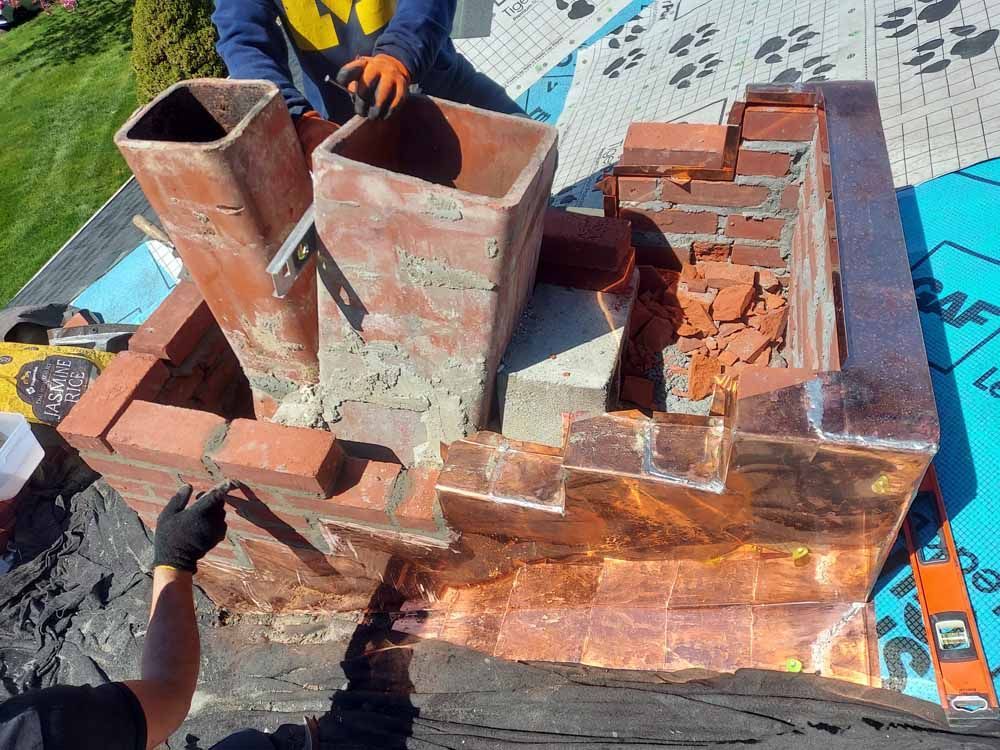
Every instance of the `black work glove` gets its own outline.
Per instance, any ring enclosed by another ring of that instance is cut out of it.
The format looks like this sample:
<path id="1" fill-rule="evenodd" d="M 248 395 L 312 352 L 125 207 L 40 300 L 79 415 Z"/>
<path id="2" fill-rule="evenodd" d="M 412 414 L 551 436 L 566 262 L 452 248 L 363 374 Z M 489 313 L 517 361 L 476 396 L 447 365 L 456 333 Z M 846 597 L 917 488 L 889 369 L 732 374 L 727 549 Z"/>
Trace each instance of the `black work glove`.
<path id="1" fill-rule="evenodd" d="M 192 486 L 184 484 L 161 511 L 157 521 L 154 544 L 154 567 L 165 566 L 193 573 L 197 570 L 196 563 L 225 537 L 227 529 L 225 521 L 225 497 L 233 487 L 232 482 L 226 482 L 202 494 L 190 507 L 186 507 L 192 494 Z"/>

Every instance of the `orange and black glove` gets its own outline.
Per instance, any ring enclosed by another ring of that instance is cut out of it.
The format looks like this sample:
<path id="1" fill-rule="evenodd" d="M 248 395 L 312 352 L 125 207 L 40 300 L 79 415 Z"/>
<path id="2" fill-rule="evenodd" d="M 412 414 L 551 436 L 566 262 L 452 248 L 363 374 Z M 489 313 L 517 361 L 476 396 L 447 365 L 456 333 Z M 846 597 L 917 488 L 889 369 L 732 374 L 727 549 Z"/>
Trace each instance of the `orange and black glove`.
<path id="1" fill-rule="evenodd" d="M 295 125 L 298 137 L 311 171 L 312 168 L 311 157 L 314 149 L 340 127 L 334 122 L 324 119 L 315 111 L 309 110 L 297 118 Z"/>
<path id="2" fill-rule="evenodd" d="M 336 79 L 337 83 L 345 88 L 353 97 L 356 114 L 373 119 L 385 119 L 394 112 L 407 96 L 412 77 L 403 63 L 388 54 L 377 54 L 373 56 L 361 56 L 343 66 L 338 73 Z"/>

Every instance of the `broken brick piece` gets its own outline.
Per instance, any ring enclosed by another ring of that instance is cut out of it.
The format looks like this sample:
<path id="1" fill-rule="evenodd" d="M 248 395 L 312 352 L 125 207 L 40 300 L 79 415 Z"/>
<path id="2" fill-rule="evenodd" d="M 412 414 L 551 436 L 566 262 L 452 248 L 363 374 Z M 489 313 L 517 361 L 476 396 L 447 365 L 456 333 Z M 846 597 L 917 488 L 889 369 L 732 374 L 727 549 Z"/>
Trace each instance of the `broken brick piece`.
<path id="1" fill-rule="evenodd" d="M 636 267 L 639 273 L 639 287 L 640 297 L 644 302 L 648 299 L 657 297 L 665 287 L 666 283 L 663 276 L 659 273 L 659 269 L 649 265 L 637 265 Z M 649 298 L 645 297 L 648 292 L 653 296 Z"/>
<path id="2" fill-rule="evenodd" d="M 750 285 L 733 285 L 720 290 L 712 305 L 711 314 L 716 322 L 735 321 L 742 317 L 747 308 L 750 304 L 754 294 L 755 288 Z"/>
<path id="3" fill-rule="evenodd" d="M 770 346 L 767 346 L 758 353 L 749 364 L 756 366 L 761 366 L 765 367 L 769 365 L 772 351 Z"/>
<path id="4" fill-rule="evenodd" d="M 731 249 L 731 244 L 727 243 L 706 241 L 695 241 L 692 246 L 694 257 L 699 261 L 714 261 L 723 262 L 729 260 Z"/>
<path id="5" fill-rule="evenodd" d="M 708 334 L 713 334 L 717 332 L 717 327 L 708 311 L 709 307 L 705 302 L 690 295 L 679 295 L 678 300 L 684 313 L 685 321 L 695 328 L 701 333 Z"/>
<path id="6" fill-rule="evenodd" d="M 713 392 L 715 379 L 722 371 L 722 366 L 717 359 L 700 354 L 695 354 L 691 360 L 688 373 L 688 398 L 697 401 L 704 399 Z"/>
<path id="7" fill-rule="evenodd" d="M 653 316 L 653 314 L 647 306 L 637 300 L 633 307 L 629 322 L 629 333 L 630 337 L 634 337 Z"/>
<path id="8" fill-rule="evenodd" d="M 638 338 L 639 343 L 652 352 L 660 352 L 674 341 L 676 336 L 674 328 L 672 324 L 664 318 L 653 317 L 642 330 Z"/>
<path id="9" fill-rule="evenodd" d="M 769 342 L 774 341 L 780 338 L 784 335 L 787 319 L 788 307 L 783 307 L 766 313 L 761 316 L 759 329 L 761 334 L 766 337 Z"/>
<path id="10" fill-rule="evenodd" d="M 709 288 L 705 278 L 698 278 L 681 282 L 678 286 L 678 292 L 682 291 L 690 293 L 705 293 Z"/>
<path id="11" fill-rule="evenodd" d="M 726 366 L 728 368 L 738 361 L 738 356 L 734 353 L 727 350 L 720 353 L 717 358 L 719 362 Z"/>
<path id="12" fill-rule="evenodd" d="M 677 348 L 684 353 L 689 353 L 698 350 L 703 344 L 703 340 L 699 338 L 689 337 L 679 337 L 677 340 Z"/>
<path id="13" fill-rule="evenodd" d="M 758 272 L 758 285 L 764 290 L 772 292 L 780 288 L 780 283 L 777 276 L 773 271 L 763 269 Z"/>
<path id="14" fill-rule="evenodd" d="M 631 234 L 630 223 L 626 220 L 589 215 L 549 208 L 545 213 L 543 235 L 540 253 L 540 262 L 603 271 L 615 271 L 623 265 L 631 247 Z"/>
<path id="15" fill-rule="evenodd" d="M 626 376 L 623 380 L 620 396 L 622 400 L 631 402 L 645 408 L 652 408 L 653 404 L 654 383 L 647 378 L 630 376 Z"/>
<path id="16" fill-rule="evenodd" d="M 720 348 L 717 339 L 713 336 L 708 336 L 704 341 L 705 347 L 710 351 L 716 351 Z"/>
<path id="17" fill-rule="evenodd" d="M 746 324 L 739 322 L 725 322 L 720 324 L 718 334 L 719 339 L 725 338 L 746 328 Z"/>
<path id="18" fill-rule="evenodd" d="M 749 362 L 760 353 L 761 350 L 769 344 L 771 340 L 767 336 L 756 330 L 749 328 L 739 333 L 734 335 L 727 347 L 726 352 L 735 355 L 736 358 L 744 362 Z"/>
<path id="19" fill-rule="evenodd" d="M 702 274 L 697 266 L 692 264 L 683 264 L 679 273 L 679 281 L 688 281 L 702 278 Z"/>
<path id="20" fill-rule="evenodd" d="M 720 289 L 739 284 L 755 284 L 756 278 L 756 271 L 752 267 L 720 262 L 707 261 L 699 264 L 703 272 L 709 287 Z"/>
<path id="21" fill-rule="evenodd" d="M 764 300 L 767 310 L 771 311 L 784 306 L 786 302 L 785 298 L 779 294 L 776 294 L 768 292 L 764 292 Z"/>

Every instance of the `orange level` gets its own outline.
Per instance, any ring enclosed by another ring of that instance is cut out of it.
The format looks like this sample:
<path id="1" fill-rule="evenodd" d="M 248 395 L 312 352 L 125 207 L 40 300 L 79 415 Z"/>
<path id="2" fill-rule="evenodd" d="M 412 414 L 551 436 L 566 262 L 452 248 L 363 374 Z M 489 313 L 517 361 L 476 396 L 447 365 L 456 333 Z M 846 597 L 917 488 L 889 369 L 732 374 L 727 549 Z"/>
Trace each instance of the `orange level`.
<path id="1" fill-rule="evenodd" d="M 933 466 L 931 466 L 922 483 L 910 514 L 904 523 L 903 528 L 936 674 L 941 702 L 950 721 L 964 723 L 972 719 L 1000 719 L 997 699 L 972 610 L 958 556 Z"/>

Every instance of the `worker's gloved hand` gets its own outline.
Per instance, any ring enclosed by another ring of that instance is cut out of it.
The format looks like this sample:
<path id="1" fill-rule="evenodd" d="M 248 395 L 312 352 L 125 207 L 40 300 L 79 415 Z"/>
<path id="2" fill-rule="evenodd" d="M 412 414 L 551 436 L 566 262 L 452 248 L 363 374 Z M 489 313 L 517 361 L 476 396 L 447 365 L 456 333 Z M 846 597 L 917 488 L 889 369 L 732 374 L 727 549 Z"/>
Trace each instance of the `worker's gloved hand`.
<path id="1" fill-rule="evenodd" d="M 309 110 L 297 118 L 295 124 L 298 137 L 310 169 L 312 171 L 312 152 L 327 138 L 340 127 L 335 123 L 325 119 L 316 111 Z"/>
<path id="2" fill-rule="evenodd" d="M 154 551 L 154 567 L 164 566 L 193 573 L 196 572 L 196 563 L 225 537 L 227 527 L 225 521 L 225 497 L 233 487 L 232 482 L 226 482 L 202 494 L 190 507 L 186 507 L 192 495 L 192 486 L 185 484 L 179 489 L 159 515 L 155 532 Z"/>
<path id="3" fill-rule="evenodd" d="M 345 87 L 352 96 L 357 114 L 371 119 L 388 118 L 406 97 L 411 81 L 410 73 L 400 60 L 386 54 L 378 54 L 370 57 L 361 56 L 341 68 L 336 77 L 337 83 Z"/>

